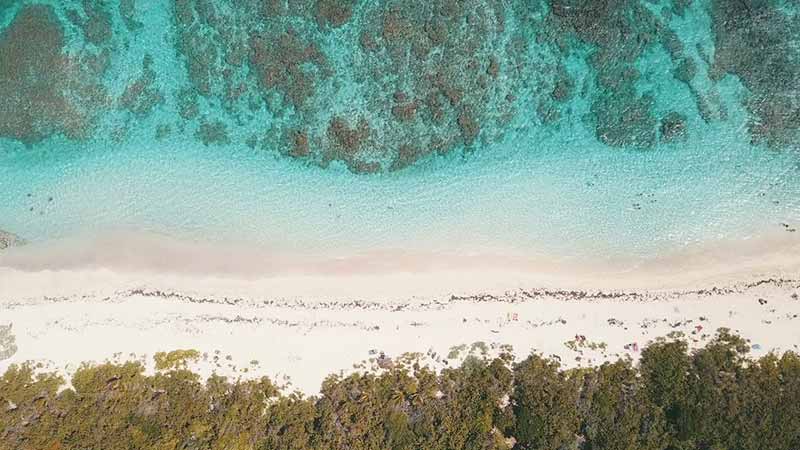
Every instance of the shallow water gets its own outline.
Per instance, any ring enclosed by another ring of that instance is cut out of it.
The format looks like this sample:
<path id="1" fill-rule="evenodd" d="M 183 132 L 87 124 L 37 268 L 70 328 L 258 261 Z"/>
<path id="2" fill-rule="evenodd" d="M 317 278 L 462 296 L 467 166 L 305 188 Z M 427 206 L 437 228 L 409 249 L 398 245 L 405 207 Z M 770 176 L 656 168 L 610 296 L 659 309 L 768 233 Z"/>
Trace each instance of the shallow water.
<path id="1" fill-rule="evenodd" d="M 200 101 L 201 115 L 227 124 L 227 143 L 206 145 L 194 136 L 200 119 L 184 120 L 179 116 L 175 92 L 190 85 L 182 57 L 174 48 L 176 28 L 170 1 L 135 2 L 135 19 L 143 24 L 136 32 L 126 31 L 114 7 L 111 64 L 101 77 L 110 97 L 118 97 L 141 71 L 142 55 L 151 54 L 156 85 L 166 99 L 143 116 L 109 106 L 99 117 L 88 140 L 72 139 L 58 132 L 28 146 L 10 137 L 0 138 L 0 228 L 35 242 L 81 234 L 126 230 L 157 232 L 181 238 L 255 244 L 292 252 L 332 256 L 384 249 L 428 250 L 450 252 L 508 252 L 568 259 L 623 257 L 645 258 L 718 241 L 740 240 L 800 226 L 800 153 L 791 143 L 753 144 L 748 125 L 753 113 L 744 107 L 742 99 L 751 94 L 739 78 L 729 74 L 712 82 L 698 49 L 714 55 L 714 42 L 709 25 L 709 2 L 695 2 L 686 15 L 666 21 L 699 66 L 692 83 L 682 83 L 671 77 L 672 63 L 665 49 L 654 46 L 632 63 L 641 73 L 635 89 L 653 94 L 652 113 L 659 118 L 674 110 L 686 115 L 687 136 L 668 143 L 662 138 L 647 147 L 601 143 L 591 123 L 591 94 L 573 96 L 555 123 L 545 124 L 535 113 L 533 92 L 520 88 L 517 108 L 505 125 L 486 125 L 473 145 L 457 146 L 445 155 L 427 155 L 402 170 L 359 175 L 340 161 L 322 164 L 312 158 L 296 160 L 265 144 L 252 148 L 244 143 L 254 131 L 264 133 L 295 116 L 269 113 L 262 104 L 252 120 L 238 120 L 213 99 Z M 367 86 L 345 74 L 336 75 L 312 100 L 334 96 L 341 113 L 357 115 Z M 575 54 L 563 60 L 576 85 L 595 91 L 593 68 Z M 325 35 L 322 47 L 332 60 L 347 61 L 352 52 L 336 36 L 353 32 L 350 24 Z M 696 92 L 720 99 L 726 118 L 706 121 L 699 115 Z M 95 49 L 70 33 L 61 2 L 51 2 L 65 25 L 70 46 Z M 0 23 L 8 27 L 23 2 L 0 12 Z M 171 129 L 169 136 L 156 139 L 155 128 L 167 124 Z M 306 120 L 318 125 L 320 112 Z"/>

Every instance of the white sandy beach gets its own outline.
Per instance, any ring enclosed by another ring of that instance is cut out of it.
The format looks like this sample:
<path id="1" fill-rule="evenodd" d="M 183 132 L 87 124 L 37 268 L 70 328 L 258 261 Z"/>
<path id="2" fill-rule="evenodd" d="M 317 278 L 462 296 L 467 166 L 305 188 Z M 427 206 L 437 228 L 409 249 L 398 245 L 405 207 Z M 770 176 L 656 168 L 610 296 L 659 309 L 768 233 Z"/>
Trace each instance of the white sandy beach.
<path id="1" fill-rule="evenodd" d="M 565 366 L 593 364 L 626 356 L 636 359 L 640 348 L 651 340 L 679 332 L 694 346 L 703 345 L 719 327 L 731 328 L 752 341 L 754 355 L 799 348 L 800 335 L 800 239 L 778 235 L 732 246 L 719 245 L 626 267 L 610 262 L 580 268 L 488 254 L 462 255 L 411 255 L 395 252 L 361 255 L 327 261 L 280 258 L 253 251 L 174 242 L 162 237 L 116 238 L 80 240 L 15 248 L 0 254 L 0 326 L 12 325 L 16 352 L 0 363 L 0 373 L 11 364 L 31 360 L 68 375 L 83 361 L 142 359 L 149 365 L 155 352 L 192 348 L 208 355 L 194 367 L 203 374 L 217 373 L 237 376 L 270 375 L 308 393 L 315 393 L 326 374 L 353 371 L 355 363 L 374 368 L 381 353 L 389 357 L 417 351 L 422 361 L 438 368 L 459 363 L 476 341 L 473 352 L 497 354 L 503 345 L 511 345 L 518 358 L 535 351 L 559 357 Z M 451 353 L 452 348 L 467 344 L 466 350 Z"/>

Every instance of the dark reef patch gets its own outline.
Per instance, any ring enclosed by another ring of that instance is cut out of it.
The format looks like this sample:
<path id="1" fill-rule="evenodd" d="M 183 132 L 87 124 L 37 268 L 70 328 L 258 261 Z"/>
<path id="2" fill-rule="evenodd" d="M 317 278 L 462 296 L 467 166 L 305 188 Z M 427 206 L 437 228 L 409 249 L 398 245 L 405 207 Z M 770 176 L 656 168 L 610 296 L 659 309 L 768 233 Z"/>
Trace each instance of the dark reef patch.
<path id="1" fill-rule="evenodd" d="M 671 112 L 661 119 L 660 133 L 662 140 L 669 142 L 677 138 L 684 136 L 686 132 L 686 127 L 687 117 L 682 114 L 675 112 Z"/>
<path id="2" fill-rule="evenodd" d="M 326 63 L 325 58 L 316 44 L 304 42 L 297 33 L 290 30 L 277 36 L 270 34 L 258 34 L 251 39 L 250 65 L 257 74 L 260 85 L 265 91 L 276 90 L 281 93 L 288 102 L 297 109 L 302 108 L 309 97 L 314 96 L 317 74 L 323 74 Z"/>
<path id="3" fill-rule="evenodd" d="M 11 9 L 14 5 L 16 1 L 17 0 L 0 0 L 0 20 L 3 20 L 5 16 Z"/>
<path id="4" fill-rule="evenodd" d="M 177 97 L 179 116 L 186 120 L 191 120 L 198 116 L 199 112 L 199 107 L 197 95 L 193 90 L 187 89 L 179 92 L 176 97 Z"/>
<path id="5" fill-rule="evenodd" d="M 66 9 L 66 16 L 72 24 L 82 29 L 86 41 L 96 46 L 100 46 L 106 43 L 111 39 L 113 32 L 112 27 L 111 16 L 105 9 L 105 1 L 99 0 L 82 0 L 82 8 L 78 9 Z"/>
<path id="6" fill-rule="evenodd" d="M 161 124 L 207 145 L 244 144 L 256 151 L 268 151 L 320 167 L 343 166 L 356 173 L 401 170 L 433 155 L 468 154 L 477 149 L 490 149 L 509 132 L 538 136 L 589 128 L 598 142 L 619 149 L 646 150 L 696 134 L 690 127 L 741 118 L 727 111 L 740 105 L 748 114 L 747 129 L 753 142 L 778 150 L 800 146 L 800 14 L 795 6 L 775 0 L 430 0 L 426 2 L 346 0 L 168 0 L 172 28 L 152 31 L 144 1 L 67 0 L 47 6 L 0 0 L 0 136 L 31 145 L 56 135 L 77 141 L 106 136 L 121 142 L 136 134 L 133 127 L 152 127 L 148 135 L 166 136 Z M 167 55 L 154 48 L 141 48 L 142 38 L 156 32 L 175 49 Z M 686 34 L 685 24 L 711 22 L 702 39 Z M 733 98 L 725 81 L 738 78 L 747 91 L 743 99 Z M 674 101 L 672 91 L 695 102 Z M 150 120 L 161 110 L 174 116 Z M 159 73 L 172 67 L 184 73 Z"/>
<path id="7" fill-rule="evenodd" d="M 72 139 L 85 139 L 90 136 L 97 109 L 107 102 L 105 89 L 99 81 L 99 77 L 105 69 L 105 64 L 98 60 L 103 55 L 65 53 L 65 30 L 51 6 L 31 5 L 21 9 L 8 27 L 0 33 L 0 115 L 0 136 L 17 140 L 27 144 L 33 144 L 55 134 L 62 134 Z"/>
<path id="8" fill-rule="evenodd" d="M 657 120 L 654 114 L 652 94 L 638 92 L 636 86 L 641 76 L 635 65 L 650 47 L 664 45 L 675 60 L 679 56 L 681 44 L 675 36 L 665 33 L 665 27 L 660 21 L 643 3 L 636 0 L 605 0 L 590 2 L 575 0 L 548 0 L 549 11 L 546 21 L 547 39 L 552 42 L 566 55 L 576 52 L 585 52 L 586 62 L 594 69 L 596 93 L 591 95 L 591 118 L 597 139 L 608 145 L 618 147 L 649 148 L 655 145 L 657 133 Z M 554 97 L 564 99 L 567 93 L 557 94 L 554 90 Z"/>
<path id="9" fill-rule="evenodd" d="M 111 39 L 112 35 L 112 27 L 110 14 L 104 8 L 104 2 L 97 0 L 83 0 L 84 10 L 87 16 L 86 20 L 83 25 L 85 37 L 88 41 L 96 45 L 101 45 Z"/>
<path id="10" fill-rule="evenodd" d="M 335 28 L 343 25 L 351 18 L 354 0 L 317 0 L 315 12 L 317 23 L 321 26 L 330 26 Z"/>
<path id="11" fill-rule="evenodd" d="M 222 145 L 230 143 L 230 141 L 225 123 L 218 121 L 202 121 L 195 135 L 205 146 L 214 145 Z"/>
<path id="12" fill-rule="evenodd" d="M 149 115 L 153 109 L 164 102 L 164 96 L 155 84 L 156 74 L 152 67 L 153 62 L 151 55 L 147 55 L 143 58 L 141 75 L 128 86 L 120 98 L 119 103 L 121 107 L 129 111 L 138 117 L 143 117 Z"/>
<path id="13" fill-rule="evenodd" d="M 373 88 L 366 89 L 368 114 L 378 118 L 372 122 L 388 124 L 377 131 L 382 166 L 396 170 L 407 166 L 433 152 L 446 153 L 474 142 L 480 138 L 482 129 L 489 130 L 484 137 L 490 140 L 501 135 L 504 115 L 511 107 L 504 97 L 522 86 L 519 74 L 505 71 L 500 61 L 505 59 L 506 48 L 503 44 L 506 10 L 502 2 L 473 0 L 458 2 L 437 0 L 420 4 L 395 1 L 376 7 L 363 17 L 360 38 L 363 55 L 355 71 L 365 85 Z"/>
<path id="14" fill-rule="evenodd" d="M 712 78 L 718 79 L 727 74 L 736 75 L 749 92 L 749 96 L 745 101 L 745 106 L 752 116 L 748 128 L 754 141 L 761 142 L 776 148 L 800 144 L 800 54 L 800 14 L 791 15 L 780 7 L 782 3 L 776 0 L 741 0 L 737 1 L 711 0 L 712 26 L 716 49 L 711 69 Z"/>
<path id="15" fill-rule="evenodd" d="M 254 17 L 244 5 L 219 12 L 209 5 L 175 0 L 175 15 L 179 54 L 185 62 L 192 89 L 181 94 L 181 115 L 190 121 L 197 116 L 192 96 L 204 97 L 209 103 L 222 102 L 234 120 L 270 122 L 260 134 L 268 135 L 261 146 L 282 148 L 282 153 L 323 166 L 337 160 L 356 173 L 402 168 L 433 152 L 446 153 L 479 140 L 499 137 L 514 108 L 507 96 L 522 87 L 522 72 L 504 69 L 506 47 L 502 40 L 506 12 L 500 0 L 470 0 L 463 2 L 440 0 L 417 5 L 399 1 L 362 4 L 321 0 L 313 2 L 269 1 L 254 9 L 261 14 Z M 352 39 L 350 54 L 330 56 L 327 49 L 329 33 L 336 31 L 342 39 Z M 239 96 L 231 97 L 228 80 L 237 80 Z M 245 61 L 231 52 L 246 55 Z"/>
<path id="16" fill-rule="evenodd" d="M 292 130 L 289 137 L 290 143 L 290 156 L 297 158 L 308 157 L 310 150 L 307 132 L 303 130 Z"/>
<path id="17" fill-rule="evenodd" d="M 363 118 L 359 119 L 352 127 L 344 118 L 338 117 L 333 117 L 327 130 L 327 136 L 332 144 L 324 156 L 323 164 L 327 164 L 331 161 L 340 161 L 346 164 L 346 166 L 355 172 L 374 172 L 380 168 L 376 163 L 364 161 L 363 159 L 359 158 L 359 154 L 369 140 L 372 131 L 368 122 Z"/>
<path id="18" fill-rule="evenodd" d="M 164 139 L 171 135 L 172 131 L 173 131 L 171 126 L 167 124 L 161 124 L 156 127 L 155 135 L 155 139 L 160 140 Z"/>
<path id="19" fill-rule="evenodd" d="M 198 95 L 211 105 L 221 103 L 233 121 L 265 125 L 256 131 L 261 148 L 279 148 L 282 154 L 325 167 L 338 160 L 354 172 L 402 169 L 431 154 L 444 154 L 501 139 L 515 117 L 528 117 L 531 126 L 548 127 L 585 120 L 599 141 L 611 147 L 646 150 L 688 134 L 687 110 L 664 114 L 657 104 L 660 90 L 684 85 L 695 99 L 698 112 L 707 123 L 727 118 L 725 108 L 713 86 L 709 89 L 697 81 L 709 63 L 706 49 L 685 44 L 670 26 L 671 19 L 699 13 L 691 0 L 604 0 L 593 2 L 570 0 L 511 1 L 487 0 L 433 0 L 422 3 L 391 0 L 378 2 L 313 0 L 246 1 L 236 7 L 216 8 L 213 3 L 175 0 L 175 21 L 181 55 L 192 83 L 190 93 L 181 94 L 181 116 L 189 121 L 197 118 L 197 103 L 186 100 Z M 795 89 L 777 86 L 797 75 L 784 69 L 767 81 L 757 73 L 744 82 L 752 91 L 785 93 L 771 96 L 769 102 L 749 100 L 748 107 L 758 119 L 751 124 L 753 134 L 777 140 L 775 129 L 796 129 Z M 655 52 L 666 52 L 675 86 L 656 84 L 640 71 Z M 741 73 L 741 64 L 722 53 L 714 58 L 716 72 Z M 752 28 L 777 21 L 780 12 L 746 19 Z M 580 59 L 591 69 L 589 73 L 575 73 L 568 60 Z M 715 14 L 714 22 L 729 22 L 737 7 Z M 575 101 L 589 103 L 588 116 L 573 114 Z M 736 38 L 747 27 L 737 26 L 717 41 Z M 782 61 L 787 50 L 774 50 L 771 60 Z M 775 28 L 790 31 L 788 22 Z M 783 44 L 794 38 L 787 32 Z"/>
<path id="20" fill-rule="evenodd" d="M 119 0 L 119 13 L 127 30 L 132 32 L 140 29 L 144 26 L 143 23 L 136 19 L 136 0 Z"/>

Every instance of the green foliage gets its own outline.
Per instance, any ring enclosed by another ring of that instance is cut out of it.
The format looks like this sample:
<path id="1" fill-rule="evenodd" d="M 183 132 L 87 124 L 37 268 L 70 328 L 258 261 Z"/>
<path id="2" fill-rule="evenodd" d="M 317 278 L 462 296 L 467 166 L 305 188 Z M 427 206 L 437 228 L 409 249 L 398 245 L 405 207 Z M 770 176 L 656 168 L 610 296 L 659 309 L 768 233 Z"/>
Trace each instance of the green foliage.
<path id="1" fill-rule="evenodd" d="M 691 359 L 687 352 L 687 342 L 677 340 L 669 342 L 656 342 L 643 350 L 640 362 L 640 371 L 647 395 L 650 401 L 663 411 L 665 418 L 666 438 L 669 443 L 678 445 L 685 437 L 688 426 L 688 381 Z"/>
<path id="2" fill-rule="evenodd" d="M 204 382 L 178 362 L 148 375 L 140 363 L 85 365 L 73 375 L 70 388 L 63 388 L 63 379 L 51 374 L 38 374 L 31 365 L 11 366 L 0 378 L 0 449 L 54 449 L 339 450 L 559 449 L 614 450 L 762 449 L 795 450 L 800 447 L 800 358 L 796 353 L 769 354 L 757 360 L 748 358 L 746 341 L 724 329 L 706 347 L 690 352 L 685 342 L 659 340 L 644 349 L 638 367 L 626 359 L 594 368 L 562 370 L 558 362 L 534 354 L 514 365 L 509 353 L 495 359 L 467 357 L 461 367 L 436 372 L 414 364 L 397 364 L 381 372 L 328 377 L 317 396 L 305 397 L 298 393 L 283 394 L 268 378 L 232 381 L 215 375 Z M 181 353 L 163 353 L 162 361 L 184 361 Z"/>
<path id="3" fill-rule="evenodd" d="M 626 359 L 612 364 L 605 364 L 585 376 L 583 391 L 585 407 L 582 428 L 582 433 L 586 441 L 586 447 L 593 450 L 597 449 L 632 450 L 659 449 L 663 448 L 663 412 L 647 398 L 646 391 L 636 371 Z"/>
<path id="4" fill-rule="evenodd" d="M 191 350 L 177 350 L 169 352 L 157 352 L 154 357 L 156 370 L 167 370 L 186 366 L 189 362 L 198 360 L 201 356 L 198 351 L 190 349 Z"/>
<path id="5" fill-rule="evenodd" d="M 544 359 L 536 355 L 532 355 L 516 366 L 514 371 L 515 379 L 514 393 L 512 397 L 516 422 L 514 434 L 518 442 L 523 448 L 546 449 L 571 448 L 577 443 L 580 421 L 578 409 L 581 381 L 575 372 L 570 373 L 559 371 L 559 364 L 555 361 Z"/>

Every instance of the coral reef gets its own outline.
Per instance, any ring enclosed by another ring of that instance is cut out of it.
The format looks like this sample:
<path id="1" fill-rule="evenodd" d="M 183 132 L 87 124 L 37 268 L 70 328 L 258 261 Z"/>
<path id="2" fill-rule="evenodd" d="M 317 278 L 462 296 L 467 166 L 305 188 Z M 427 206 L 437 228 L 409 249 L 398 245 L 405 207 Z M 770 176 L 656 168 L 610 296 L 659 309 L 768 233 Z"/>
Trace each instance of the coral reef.
<path id="1" fill-rule="evenodd" d="M 309 98 L 315 94 L 315 76 L 307 66 L 312 66 L 318 71 L 326 65 L 325 57 L 314 43 L 306 43 L 294 31 L 288 31 L 277 36 L 266 34 L 258 34 L 251 39 L 250 65 L 259 75 L 260 86 L 267 91 L 274 89 L 281 93 L 296 109 L 301 109 Z"/>
<path id="2" fill-rule="evenodd" d="M 90 136 L 97 109 L 107 102 L 106 92 L 99 79 L 106 68 L 101 55 L 86 53 L 77 55 L 66 53 L 64 49 L 66 44 L 64 29 L 51 6 L 29 5 L 21 9 L 7 28 L 0 33 L 0 99 L 0 137 L 7 137 L 28 144 L 33 144 L 55 134 L 62 134 L 73 139 L 85 139 Z"/>
<path id="3" fill-rule="evenodd" d="M 142 67 L 142 72 L 140 76 L 128 86 L 120 98 L 119 103 L 121 107 L 131 112 L 136 116 L 141 117 L 149 115 L 156 107 L 164 102 L 164 96 L 155 84 L 156 73 L 152 68 L 152 58 L 149 54 L 143 58 Z"/>
<path id="4" fill-rule="evenodd" d="M 618 147 L 651 148 L 657 141 L 657 129 L 658 119 L 654 116 L 652 94 L 638 92 L 636 85 L 641 76 L 635 64 L 653 45 L 676 46 L 670 53 L 674 62 L 679 56 L 681 43 L 645 5 L 637 0 L 606 0 L 588 3 L 574 0 L 548 0 L 547 39 L 556 45 L 567 55 L 580 52 L 586 45 L 590 49 L 585 58 L 595 74 L 595 93 L 591 95 L 591 119 L 598 139 L 608 145 Z M 565 99 L 570 90 L 562 87 L 563 94 L 554 94 L 554 98 Z M 676 76 L 689 77 L 688 72 Z"/>
<path id="5" fill-rule="evenodd" d="M 435 0 L 421 4 L 387 0 L 383 2 L 269 1 L 254 7 L 219 8 L 210 3 L 176 0 L 176 28 L 180 38 L 178 50 L 185 61 L 194 95 L 224 104 L 234 120 L 266 121 L 260 147 L 279 148 L 283 154 L 325 167 L 338 160 L 355 173 L 402 169 L 431 154 L 444 154 L 502 138 L 514 116 L 531 114 L 539 119 L 532 126 L 553 126 L 564 120 L 582 120 L 570 112 L 574 100 L 587 100 L 590 104 L 588 121 L 599 141 L 614 147 L 647 149 L 687 132 L 687 121 L 656 113 L 654 93 L 639 88 L 643 76 L 636 67 L 654 48 L 666 51 L 673 66 L 673 79 L 689 87 L 706 121 L 723 117 L 713 99 L 694 86 L 698 65 L 668 23 L 669 17 L 686 15 L 692 4 L 683 0 L 667 2 L 658 15 L 651 6 L 637 0 L 608 0 L 588 4 L 571 0 L 549 0 L 507 3 L 491 0 Z M 594 72 L 587 78 L 566 68 L 568 59 L 581 58 Z M 336 45 L 347 52 L 334 51 L 329 42 L 332 33 L 351 44 Z M 181 107 L 183 118 L 194 120 L 196 107 Z"/>
<path id="6" fill-rule="evenodd" d="M 315 11 L 317 23 L 321 26 L 330 26 L 335 28 L 343 25 L 351 18 L 354 0 L 317 0 Z"/>
<path id="7" fill-rule="evenodd" d="M 135 18 L 136 6 L 135 0 L 119 0 L 119 12 L 124 24 L 128 31 L 137 31 L 143 27 L 143 23 Z"/>
<path id="8" fill-rule="evenodd" d="M 800 20 L 798 14 L 791 15 L 781 7 L 782 2 L 775 0 L 744 0 L 733 2 L 722 0 L 711 0 L 711 10 L 715 49 L 714 58 L 711 69 L 712 77 L 718 79 L 728 73 L 737 76 L 750 93 L 744 104 L 752 116 L 748 128 L 754 141 L 763 142 L 772 147 L 779 148 L 800 145 L 800 91 L 797 84 L 800 79 Z"/>
<path id="9" fill-rule="evenodd" d="M 105 2 L 93 0 L 82 0 L 82 13 L 76 9 L 67 9 L 67 18 L 75 25 L 81 28 L 86 39 L 89 43 L 100 46 L 106 43 L 111 39 L 113 33 L 110 13 L 105 10 Z"/>
<path id="10" fill-rule="evenodd" d="M 230 141 L 225 123 L 220 121 L 211 121 L 211 122 L 203 120 L 195 134 L 196 137 L 205 145 L 219 145 L 228 144 Z"/>
<path id="11" fill-rule="evenodd" d="M 682 114 L 675 112 L 671 112 L 662 119 L 660 128 L 661 138 L 665 141 L 671 141 L 684 135 L 686 131 L 686 124 L 687 118 Z"/>
<path id="12" fill-rule="evenodd" d="M 401 170 L 431 156 L 491 147 L 509 133 L 589 127 L 598 141 L 615 148 L 646 150 L 693 134 L 694 113 L 708 124 L 728 120 L 731 107 L 748 113 L 747 129 L 754 143 L 778 150 L 800 146 L 800 95 L 795 83 L 800 77 L 800 19 L 796 7 L 777 0 L 601 0 L 590 2 L 575 0 L 431 0 L 427 2 L 344 0 L 243 0 L 235 2 L 172 0 L 164 39 L 175 47 L 168 55 L 135 46 L 148 27 L 142 2 L 70 0 L 50 5 L 30 5 L 0 0 L 0 17 L 5 17 L 0 43 L 0 136 L 31 145 L 56 135 L 78 141 L 101 135 L 123 143 L 134 126 L 152 127 L 153 135 L 166 136 L 166 129 L 191 136 L 206 145 L 243 144 L 322 167 L 338 165 L 357 173 Z M 669 93 L 678 90 L 693 97 L 695 104 L 670 105 Z M 733 77 L 745 88 L 744 99 L 733 99 L 727 91 Z M 173 119 L 146 120 L 157 110 L 174 114 Z M 705 37 L 699 40 L 686 34 L 687 23 Z M 161 74 L 172 63 L 185 74 Z M 127 82 L 118 92 L 116 80 Z"/>
<path id="13" fill-rule="evenodd" d="M 253 17 L 244 6 L 218 11 L 211 4 L 175 1 L 179 53 L 184 61 L 192 84 L 191 93 L 212 102 L 221 101 L 235 120 L 241 120 L 246 111 L 260 111 L 263 104 L 267 115 L 281 120 L 268 128 L 262 147 L 280 147 L 282 153 L 294 158 L 301 158 L 324 167 L 337 160 L 354 172 L 372 172 L 405 167 L 433 152 L 444 153 L 469 145 L 482 137 L 495 138 L 503 134 L 502 125 L 510 116 L 509 94 L 521 85 L 521 73 L 506 72 L 503 66 L 505 15 L 502 2 L 478 0 L 464 2 L 436 1 L 419 6 L 397 1 L 360 4 L 357 12 L 355 2 L 266 2 L 259 7 L 260 17 Z M 354 39 L 350 54 L 329 56 L 326 39 L 331 32 L 344 29 L 343 39 Z M 231 99 L 227 80 L 238 80 L 240 96 Z M 187 119 L 195 117 L 194 108 L 181 106 L 182 116 Z M 247 57 L 242 61 L 229 52 L 242 48 Z M 188 104 L 189 93 L 182 93 L 182 104 Z"/>

